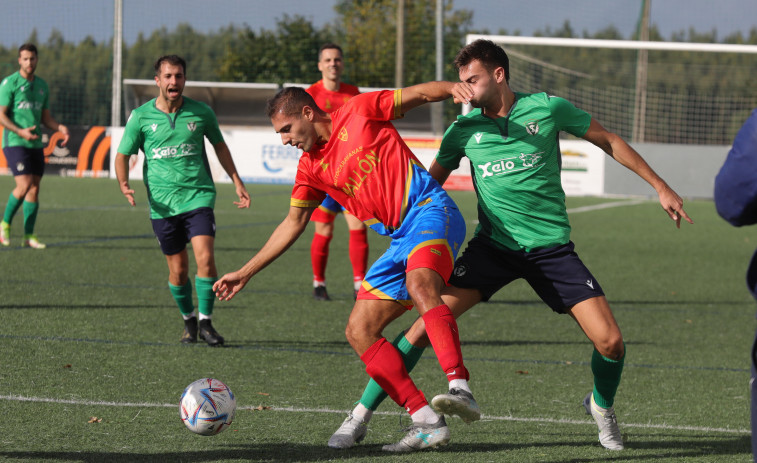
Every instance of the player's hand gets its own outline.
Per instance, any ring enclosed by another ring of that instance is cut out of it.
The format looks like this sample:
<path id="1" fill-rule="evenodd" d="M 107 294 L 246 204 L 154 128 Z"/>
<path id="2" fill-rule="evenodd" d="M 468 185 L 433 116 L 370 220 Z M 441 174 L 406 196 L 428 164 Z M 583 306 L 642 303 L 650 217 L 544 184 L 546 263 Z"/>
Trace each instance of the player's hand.
<path id="1" fill-rule="evenodd" d="M 213 286 L 213 290 L 220 301 L 227 301 L 233 298 L 237 293 L 243 289 L 249 280 L 249 277 L 244 277 L 238 272 L 232 272 L 222 276 L 222 277 L 217 280 Z"/>
<path id="2" fill-rule="evenodd" d="M 40 137 L 37 134 L 33 132 L 36 128 L 36 125 L 30 127 L 26 128 L 20 129 L 16 132 L 16 134 L 26 140 L 34 140 Z"/>
<path id="3" fill-rule="evenodd" d="M 130 188 L 128 184 L 124 185 L 121 185 L 121 191 L 123 195 L 124 195 L 131 206 L 135 206 L 136 204 L 134 197 L 134 190 Z"/>
<path id="4" fill-rule="evenodd" d="M 454 103 L 458 104 L 461 103 L 465 104 L 469 104 L 474 95 L 473 89 L 469 83 L 465 82 L 458 82 L 453 85 L 451 94 L 452 94 Z"/>
<path id="5" fill-rule="evenodd" d="M 64 137 L 62 143 L 61 141 L 61 146 L 66 146 L 67 143 L 70 137 L 70 134 L 68 129 L 65 125 L 61 124 L 58 125 L 58 130 Z"/>
<path id="6" fill-rule="evenodd" d="M 251 202 L 251 198 L 248 192 L 245 187 L 242 185 L 236 187 L 236 192 L 240 200 L 233 203 L 239 208 L 249 208 Z"/>
<path id="7" fill-rule="evenodd" d="M 681 197 L 674 191 L 668 187 L 667 187 L 659 193 L 659 199 L 663 209 L 664 209 L 671 219 L 675 221 L 677 228 L 680 228 L 681 218 L 684 218 L 688 223 L 693 224 L 693 220 L 689 217 L 682 207 L 683 201 Z"/>

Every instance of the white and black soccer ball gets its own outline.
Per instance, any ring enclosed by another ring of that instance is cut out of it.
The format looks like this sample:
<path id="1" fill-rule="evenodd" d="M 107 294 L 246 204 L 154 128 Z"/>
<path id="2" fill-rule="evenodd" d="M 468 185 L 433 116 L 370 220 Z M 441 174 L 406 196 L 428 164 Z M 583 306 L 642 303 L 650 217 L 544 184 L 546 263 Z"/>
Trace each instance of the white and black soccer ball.
<path id="1" fill-rule="evenodd" d="M 182 421 L 190 431 L 203 435 L 215 435 L 229 427 L 234 419 L 236 407 L 236 400 L 234 395 L 227 385 L 220 381 L 212 378 L 204 378 L 193 382 L 185 389 L 181 396 L 179 410 Z"/>

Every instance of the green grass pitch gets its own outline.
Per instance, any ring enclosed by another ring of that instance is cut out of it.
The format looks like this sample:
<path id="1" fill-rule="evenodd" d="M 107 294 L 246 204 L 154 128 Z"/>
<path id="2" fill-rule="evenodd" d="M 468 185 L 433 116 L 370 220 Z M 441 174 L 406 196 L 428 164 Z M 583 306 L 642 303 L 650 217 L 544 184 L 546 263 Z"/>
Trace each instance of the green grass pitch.
<path id="1" fill-rule="evenodd" d="M 0 427 L 0 459 L 15 461 L 91 462 L 371 461 L 466 462 L 750 462 L 749 359 L 756 305 L 744 286 L 745 269 L 757 242 L 756 228 L 733 229 L 716 215 L 712 201 L 688 200 L 684 206 L 696 223 L 677 229 L 655 200 L 631 202 L 627 199 L 568 198 L 576 249 L 602 285 L 626 338 L 628 357 L 615 405 L 627 450 L 612 453 L 598 446 L 595 427 L 579 404 L 591 387 L 591 346 L 570 317 L 553 314 L 523 282 L 515 282 L 459 320 L 463 350 L 484 419 L 469 426 L 451 418 L 452 440 L 448 446 L 407 456 L 384 455 L 380 446 L 400 439 L 409 420 L 393 402 L 382 404 L 363 443 L 345 452 L 328 449 L 325 443 L 357 399 L 366 380 L 363 365 L 344 339 L 344 328 L 352 303 L 346 227 L 339 218 L 327 272 L 332 302 L 313 302 L 309 253 L 312 227 L 288 252 L 257 277 L 233 301 L 216 304 L 214 326 L 228 339 L 226 349 L 180 345 L 181 319 L 167 288 L 167 268 L 149 224 L 144 187 L 136 182 L 138 207 L 130 208 L 113 180 L 44 178 L 36 233 L 49 248 L 39 251 L 20 248 L 22 221 L 20 212 L 12 227 L 12 247 L 0 249 L 0 403 L 4 412 Z M 216 256 L 219 273 L 237 269 L 259 249 L 287 212 L 290 186 L 249 185 L 253 200 L 251 210 L 236 210 L 231 185 L 218 186 Z M 184 386 L 206 375 L 225 381 L 238 397 L 238 412 L 232 428 L 214 437 L 197 436 L 186 430 L 179 419 L 177 402 Z M 428 398 L 447 388 L 432 352 L 427 351 L 412 375 Z M 456 191 L 454 196 L 468 222 L 469 236 L 475 228 L 475 195 Z M 371 261 L 380 255 L 389 241 L 370 233 Z M 390 339 L 414 320 L 410 313 L 386 329 Z M 12 190 L 13 178 L 0 176 L 0 205 Z M 609 202 L 618 207 L 585 208 Z"/>

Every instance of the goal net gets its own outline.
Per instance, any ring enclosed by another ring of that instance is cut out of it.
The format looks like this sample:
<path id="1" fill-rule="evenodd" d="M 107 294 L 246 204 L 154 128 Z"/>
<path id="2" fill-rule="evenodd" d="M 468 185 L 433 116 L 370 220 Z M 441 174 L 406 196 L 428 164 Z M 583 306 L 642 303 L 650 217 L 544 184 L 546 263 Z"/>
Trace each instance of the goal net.
<path id="1" fill-rule="evenodd" d="M 750 113 L 757 105 L 757 88 L 753 83 L 753 77 L 757 72 L 757 46 L 672 42 L 652 42 L 511 36 L 467 35 L 468 44 L 477 39 L 488 39 L 502 46 L 510 58 L 510 86 L 515 91 L 531 93 L 542 91 L 565 98 L 589 113 L 607 128 L 628 140 L 639 142 L 690 144 L 730 145 L 734 136 Z"/>

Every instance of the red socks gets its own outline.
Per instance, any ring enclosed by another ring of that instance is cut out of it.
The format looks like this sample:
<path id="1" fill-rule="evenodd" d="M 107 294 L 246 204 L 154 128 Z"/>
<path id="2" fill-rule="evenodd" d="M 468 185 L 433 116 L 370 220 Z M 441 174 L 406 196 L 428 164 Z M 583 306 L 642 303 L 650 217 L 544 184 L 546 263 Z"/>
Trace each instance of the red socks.
<path id="1" fill-rule="evenodd" d="M 314 278 L 314 280 L 321 282 L 325 282 L 325 272 L 329 254 L 329 246 L 332 236 L 326 236 L 316 233 L 315 232 L 311 245 L 311 260 Z"/>
<path id="2" fill-rule="evenodd" d="M 441 305 L 430 310 L 423 315 L 426 331 L 441 366 L 445 372 L 449 381 L 456 379 L 463 379 L 467 381 L 469 378 L 468 370 L 464 367 L 457 325 L 454 316 L 447 305 Z"/>
<path id="3" fill-rule="evenodd" d="M 420 390 L 415 386 L 406 369 L 400 353 L 395 347 L 383 337 L 375 343 L 361 356 L 361 360 L 366 364 L 366 371 L 397 404 L 403 407 L 411 415 L 428 403 Z"/>
<path id="4" fill-rule="evenodd" d="M 369 251 L 367 240 L 367 229 L 362 229 L 360 230 L 350 230 L 349 247 L 349 255 L 353 271 L 354 281 L 362 281 L 366 273 Z"/>

